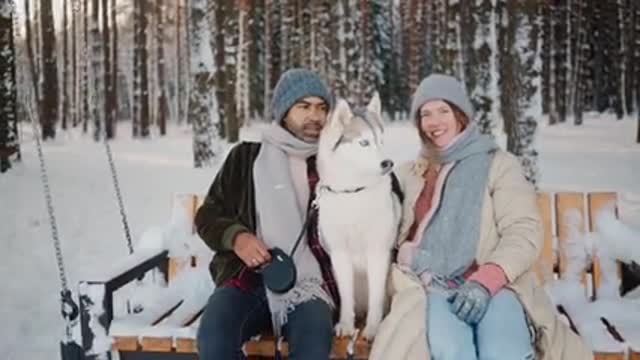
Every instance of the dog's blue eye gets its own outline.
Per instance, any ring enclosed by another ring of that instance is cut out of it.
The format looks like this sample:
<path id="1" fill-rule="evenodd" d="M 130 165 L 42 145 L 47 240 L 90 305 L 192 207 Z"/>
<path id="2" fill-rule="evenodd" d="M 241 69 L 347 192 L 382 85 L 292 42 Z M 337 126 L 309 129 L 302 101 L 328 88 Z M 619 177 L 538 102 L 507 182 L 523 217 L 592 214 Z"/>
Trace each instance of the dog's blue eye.
<path id="1" fill-rule="evenodd" d="M 361 140 L 360 139 L 359 143 L 361 146 L 366 147 L 370 145 L 370 144 L 369 140 L 365 139 Z"/>

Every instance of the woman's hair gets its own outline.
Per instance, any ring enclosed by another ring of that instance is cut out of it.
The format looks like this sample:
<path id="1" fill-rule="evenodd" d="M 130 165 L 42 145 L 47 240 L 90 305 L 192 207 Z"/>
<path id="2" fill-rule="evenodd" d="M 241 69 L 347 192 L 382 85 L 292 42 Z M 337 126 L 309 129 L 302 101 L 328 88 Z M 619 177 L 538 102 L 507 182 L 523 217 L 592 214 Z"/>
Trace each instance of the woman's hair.
<path id="1" fill-rule="evenodd" d="M 469 124 L 470 120 L 462 110 L 455 105 L 446 101 L 445 101 L 452 109 L 456 120 L 461 126 L 461 131 L 464 131 Z"/>
<path id="2" fill-rule="evenodd" d="M 446 100 L 442 100 L 448 105 L 449 105 L 453 112 L 455 120 L 461 125 L 461 131 L 464 131 L 470 123 L 470 120 L 460 108 L 452 103 Z M 421 125 L 421 118 L 418 112 L 416 119 L 416 123 L 419 133 L 420 137 L 425 144 L 429 142 L 427 136 L 423 132 Z"/>

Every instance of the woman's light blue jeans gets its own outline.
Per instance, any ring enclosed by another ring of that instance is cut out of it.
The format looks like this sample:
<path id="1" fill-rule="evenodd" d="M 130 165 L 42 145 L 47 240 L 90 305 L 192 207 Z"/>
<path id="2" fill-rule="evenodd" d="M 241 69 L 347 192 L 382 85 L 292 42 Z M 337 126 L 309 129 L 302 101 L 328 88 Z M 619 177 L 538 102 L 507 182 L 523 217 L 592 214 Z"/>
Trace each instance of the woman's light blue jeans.
<path id="1" fill-rule="evenodd" d="M 428 297 L 427 324 L 428 342 L 432 360 L 535 360 L 535 352 L 525 313 L 521 304 L 512 291 L 504 289 L 497 293 L 491 301 L 484 317 L 476 326 L 471 326 L 460 320 L 450 311 L 450 304 L 444 295 L 431 292 Z"/>

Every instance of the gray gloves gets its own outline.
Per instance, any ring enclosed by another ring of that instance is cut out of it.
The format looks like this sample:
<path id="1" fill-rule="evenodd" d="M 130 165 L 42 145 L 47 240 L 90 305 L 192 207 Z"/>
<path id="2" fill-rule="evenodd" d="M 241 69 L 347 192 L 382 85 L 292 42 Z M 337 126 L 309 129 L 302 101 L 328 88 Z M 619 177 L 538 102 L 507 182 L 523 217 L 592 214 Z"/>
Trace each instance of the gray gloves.
<path id="1" fill-rule="evenodd" d="M 470 325 L 476 325 L 481 321 L 487 310 L 491 297 L 490 292 L 482 285 L 475 281 L 467 281 L 452 294 L 448 299 L 451 304 L 451 311 L 461 320 Z"/>

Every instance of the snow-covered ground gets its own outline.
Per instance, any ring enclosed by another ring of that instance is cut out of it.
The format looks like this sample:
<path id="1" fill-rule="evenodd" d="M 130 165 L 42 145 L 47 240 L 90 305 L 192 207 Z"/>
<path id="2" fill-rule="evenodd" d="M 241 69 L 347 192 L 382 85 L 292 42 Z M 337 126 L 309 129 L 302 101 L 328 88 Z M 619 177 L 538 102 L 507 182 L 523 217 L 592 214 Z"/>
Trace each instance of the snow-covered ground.
<path id="1" fill-rule="evenodd" d="M 0 237 L 3 247 L 0 257 L 0 317 L 6 324 L 0 328 L 0 350 L 2 359 L 55 359 L 58 355 L 58 342 L 62 332 L 58 299 L 59 283 L 33 138 L 29 129 L 25 126 L 22 140 L 23 162 L 6 174 L 0 175 Z M 70 285 L 75 290 L 77 281 L 98 276 L 128 253 L 103 146 L 84 136 L 61 133 L 60 139 L 45 144 L 45 153 L 58 223 Z M 640 229 L 640 146 L 634 142 L 637 123 L 631 119 L 617 121 L 607 116 L 600 117 L 588 116 L 583 126 L 561 125 L 541 128 L 537 142 L 541 168 L 540 188 L 551 190 L 603 190 L 620 192 L 622 219 Z M 120 138 L 111 144 L 118 170 L 127 213 L 134 240 L 151 226 L 166 223 L 169 219 L 172 194 L 186 192 L 205 193 L 215 173 L 215 169 L 192 169 L 191 133 L 189 128 L 172 127 L 167 137 L 150 140 L 130 140 L 128 128 L 122 126 Z M 388 154 L 397 162 L 413 158 L 417 154 L 419 141 L 412 126 L 405 123 L 396 123 L 389 126 L 386 141 Z M 258 129 L 243 129 L 243 137 L 255 139 Z"/>

